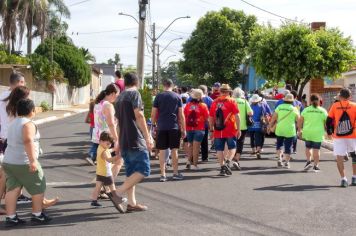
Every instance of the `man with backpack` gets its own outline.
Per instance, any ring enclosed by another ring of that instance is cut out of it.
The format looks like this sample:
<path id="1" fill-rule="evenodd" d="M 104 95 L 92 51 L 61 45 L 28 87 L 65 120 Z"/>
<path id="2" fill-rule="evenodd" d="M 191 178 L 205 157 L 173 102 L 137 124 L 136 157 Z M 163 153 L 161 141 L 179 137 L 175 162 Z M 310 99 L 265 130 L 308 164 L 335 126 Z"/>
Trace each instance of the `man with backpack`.
<path id="1" fill-rule="evenodd" d="M 328 136 L 332 135 L 333 139 L 333 152 L 336 157 L 337 165 L 341 178 L 341 187 L 348 187 L 348 181 L 346 177 L 346 172 L 344 168 L 344 158 L 349 152 L 352 159 L 353 173 L 351 185 L 356 186 L 356 153 L 355 155 L 356 147 L 356 103 L 350 101 L 351 97 L 351 91 L 346 88 L 340 90 L 339 97 L 339 101 L 334 103 L 330 109 L 326 123 Z"/>
<path id="2" fill-rule="evenodd" d="M 230 97 L 231 87 L 227 84 L 223 84 L 220 88 L 220 97 L 219 97 L 213 101 L 210 111 L 209 125 L 210 123 L 210 131 L 213 132 L 214 142 L 215 148 L 217 152 L 217 155 L 221 169 L 219 175 L 222 176 L 230 175 L 232 174 L 231 170 L 228 165 L 225 164 L 225 160 L 224 153 L 225 146 L 227 143 L 228 151 L 227 160 L 232 160 L 235 154 L 236 148 L 236 142 L 240 135 L 240 122 L 239 111 L 235 100 Z"/>

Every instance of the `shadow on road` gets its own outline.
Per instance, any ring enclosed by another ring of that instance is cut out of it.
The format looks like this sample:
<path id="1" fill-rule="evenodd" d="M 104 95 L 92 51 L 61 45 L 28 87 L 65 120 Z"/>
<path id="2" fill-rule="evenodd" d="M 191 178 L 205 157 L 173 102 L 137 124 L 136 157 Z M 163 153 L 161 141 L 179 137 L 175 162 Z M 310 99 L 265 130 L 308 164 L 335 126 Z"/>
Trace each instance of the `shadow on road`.
<path id="1" fill-rule="evenodd" d="M 253 190 L 262 191 L 293 191 L 297 192 L 308 191 L 323 191 L 330 190 L 330 188 L 334 188 L 336 186 L 322 185 L 298 185 L 286 184 L 282 184 L 284 185 L 269 186 L 260 188 L 256 188 Z"/>

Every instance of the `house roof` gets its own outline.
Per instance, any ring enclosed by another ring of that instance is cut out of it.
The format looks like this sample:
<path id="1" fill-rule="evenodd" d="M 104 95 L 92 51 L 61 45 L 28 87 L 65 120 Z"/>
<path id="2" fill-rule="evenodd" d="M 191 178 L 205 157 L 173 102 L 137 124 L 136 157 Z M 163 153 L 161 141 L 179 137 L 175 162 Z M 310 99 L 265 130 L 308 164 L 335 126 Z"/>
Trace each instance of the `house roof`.
<path id="1" fill-rule="evenodd" d="M 93 64 L 93 66 L 97 67 L 95 68 L 100 68 L 102 71 L 104 75 L 110 75 L 115 77 L 115 71 L 117 70 L 117 66 L 115 65 L 111 65 L 103 63 L 100 64 Z"/>

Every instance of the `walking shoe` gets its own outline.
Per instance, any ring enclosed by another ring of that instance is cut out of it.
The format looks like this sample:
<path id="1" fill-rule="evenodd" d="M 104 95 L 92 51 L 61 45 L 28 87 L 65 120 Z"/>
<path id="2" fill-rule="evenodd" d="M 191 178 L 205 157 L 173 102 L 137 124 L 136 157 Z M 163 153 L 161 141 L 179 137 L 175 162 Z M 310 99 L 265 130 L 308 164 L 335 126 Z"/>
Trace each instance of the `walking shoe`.
<path id="1" fill-rule="evenodd" d="M 28 197 L 24 196 L 26 195 L 21 194 L 18 198 L 17 200 L 17 204 L 21 204 L 30 203 L 32 202 L 32 199 Z"/>
<path id="2" fill-rule="evenodd" d="M 236 171 L 237 170 L 240 171 L 241 169 L 239 162 L 235 161 L 232 161 L 232 165 Z"/>
<path id="3" fill-rule="evenodd" d="M 348 187 L 348 181 L 344 179 L 341 180 L 341 185 L 340 186 L 345 188 Z"/>
<path id="4" fill-rule="evenodd" d="M 225 163 L 226 166 L 231 169 L 230 164 L 230 160 L 226 160 Z"/>
<path id="5" fill-rule="evenodd" d="M 202 159 L 202 162 L 209 162 L 209 159 Z"/>
<path id="6" fill-rule="evenodd" d="M 288 161 L 283 161 L 283 163 L 282 163 L 284 168 L 289 169 L 290 169 L 290 165 L 289 161 L 287 162 Z"/>
<path id="7" fill-rule="evenodd" d="M 117 191 L 112 191 L 112 192 L 108 194 L 109 198 L 113 204 L 116 209 L 121 213 L 124 213 L 125 212 L 121 204 L 127 201 L 127 199 L 120 196 L 115 192 Z"/>
<path id="8" fill-rule="evenodd" d="M 104 193 L 100 193 L 98 197 L 98 199 L 106 200 L 110 198 L 109 197 L 104 191 Z"/>
<path id="9" fill-rule="evenodd" d="M 321 171 L 319 167 L 318 166 L 314 166 L 313 169 L 313 171 L 317 173 L 317 172 Z"/>
<path id="10" fill-rule="evenodd" d="M 41 224 L 45 224 L 50 222 L 53 219 L 42 212 L 40 215 L 41 216 L 37 216 L 33 214 L 31 216 L 31 221 L 35 223 Z"/>
<path id="11" fill-rule="evenodd" d="M 165 176 L 161 176 L 160 178 L 160 182 L 166 182 L 167 181 L 167 177 Z"/>
<path id="12" fill-rule="evenodd" d="M 278 160 L 277 165 L 277 167 L 281 167 L 279 168 L 283 167 L 283 164 L 281 160 Z"/>
<path id="13" fill-rule="evenodd" d="M 224 169 L 222 165 L 219 175 L 220 176 L 227 176 L 225 169 Z"/>
<path id="14" fill-rule="evenodd" d="M 187 162 L 186 165 L 186 170 L 190 170 L 191 169 L 191 165 L 190 162 Z"/>
<path id="15" fill-rule="evenodd" d="M 85 159 L 90 165 L 95 166 L 95 164 L 93 160 L 89 157 L 85 158 Z"/>
<path id="16" fill-rule="evenodd" d="M 261 159 L 261 154 L 262 153 L 258 152 L 256 154 L 257 159 Z"/>
<path id="17" fill-rule="evenodd" d="M 304 169 L 306 171 L 308 171 L 312 166 L 312 165 L 311 161 L 307 161 L 305 166 Z"/>
<path id="18" fill-rule="evenodd" d="M 201 169 L 197 166 L 192 165 L 194 166 L 191 168 L 195 171 L 199 171 Z"/>
<path id="19" fill-rule="evenodd" d="M 144 205 L 138 204 L 137 204 L 134 206 L 133 206 L 129 204 L 127 206 L 126 213 L 138 212 L 147 211 L 148 209 L 148 207 Z"/>
<path id="20" fill-rule="evenodd" d="M 352 181 L 351 185 L 354 186 L 356 186 L 356 177 L 352 177 Z"/>
<path id="21" fill-rule="evenodd" d="M 90 205 L 93 207 L 97 208 L 101 208 L 102 206 L 97 200 L 93 200 Z"/>
<path id="22" fill-rule="evenodd" d="M 172 167 L 172 163 L 170 158 L 169 157 L 166 163 L 166 166 L 171 167 Z"/>
<path id="23" fill-rule="evenodd" d="M 173 180 L 183 180 L 184 176 L 180 173 L 176 174 L 173 174 L 173 178 L 172 176 Z"/>
<path id="24" fill-rule="evenodd" d="M 20 224 L 25 224 L 26 222 L 26 221 L 19 218 L 18 217 L 16 213 L 15 217 L 12 218 L 8 217 L 5 218 L 5 227 L 9 227 L 16 226 Z"/>
<path id="25" fill-rule="evenodd" d="M 225 165 L 221 167 L 224 168 L 226 174 L 228 175 L 232 175 L 232 172 L 229 166 L 225 164 Z"/>

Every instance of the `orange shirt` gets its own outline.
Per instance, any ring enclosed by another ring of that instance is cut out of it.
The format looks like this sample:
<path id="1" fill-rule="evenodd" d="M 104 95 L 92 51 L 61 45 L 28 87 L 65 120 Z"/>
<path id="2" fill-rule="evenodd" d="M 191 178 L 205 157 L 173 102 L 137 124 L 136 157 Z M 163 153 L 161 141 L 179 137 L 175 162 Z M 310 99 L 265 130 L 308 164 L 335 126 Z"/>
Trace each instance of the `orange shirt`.
<path id="1" fill-rule="evenodd" d="M 184 114 L 186 119 L 186 129 L 187 131 L 198 130 L 205 130 L 205 125 L 207 120 L 209 116 L 209 112 L 207 106 L 202 102 L 198 103 L 190 102 L 185 106 L 184 110 Z M 187 118 L 192 111 L 193 110 L 195 110 L 197 118 L 197 125 L 196 127 L 192 127 L 188 125 Z"/>
<path id="2" fill-rule="evenodd" d="M 335 102 L 330 109 L 328 116 L 333 119 L 334 119 L 334 129 L 333 138 L 356 138 L 356 103 L 348 101 L 341 101 L 339 102 Z M 346 111 L 350 118 L 351 123 L 353 127 L 353 133 L 349 135 L 345 136 L 336 136 L 336 128 L 342 115 L 344 109 Z"/>
<path id="3" fill-rule="evenodd" d="M 236 137 L 237 135 L 236 114 L 240 113 L 239 112 L 237 105 L 234 99 L 233 99 L 229 96 L 221 96 L 214 100 L 211 106 L 210 111 L 210 115 L 214 120 L 215 118 L 216 112 L 218 104 L 224 104 L 221 108 L 223 112 L 225 120 L 227 118 L 228 118 L 225 123 L 225 129 L 224 129 L 220 131 L 216 130 L 215 129 L 213 134 L 214 138 L 229 138 Z"/>

